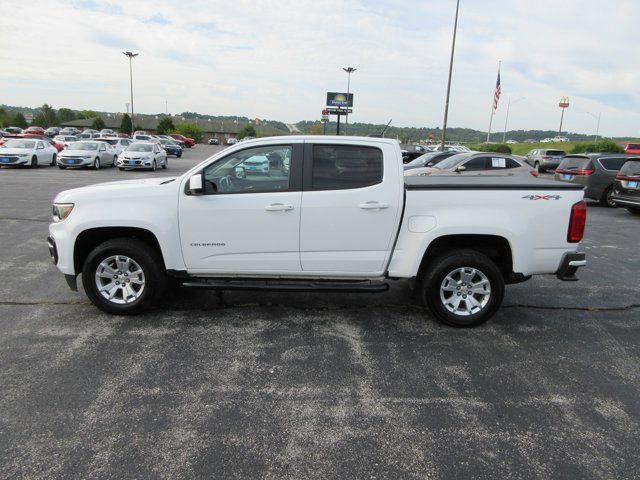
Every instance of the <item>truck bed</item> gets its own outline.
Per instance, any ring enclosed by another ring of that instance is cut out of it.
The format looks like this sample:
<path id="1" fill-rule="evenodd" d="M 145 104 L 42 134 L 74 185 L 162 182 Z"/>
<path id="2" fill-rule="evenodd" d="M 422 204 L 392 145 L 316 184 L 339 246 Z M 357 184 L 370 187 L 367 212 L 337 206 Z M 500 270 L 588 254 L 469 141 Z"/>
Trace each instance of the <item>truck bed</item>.
<path id="1" fill-rule="evenodd" d="M 583 190 L 582 186 L 575 184 L 560 182 L 554 180 L 531 177 L 527 175 L 515 175 L 511 177 L 501 176 L 468 176 L 457 174 L 455 175 L 413 176 L 404 178 L 405 188 L 409 190 L 526 190 Z"/>

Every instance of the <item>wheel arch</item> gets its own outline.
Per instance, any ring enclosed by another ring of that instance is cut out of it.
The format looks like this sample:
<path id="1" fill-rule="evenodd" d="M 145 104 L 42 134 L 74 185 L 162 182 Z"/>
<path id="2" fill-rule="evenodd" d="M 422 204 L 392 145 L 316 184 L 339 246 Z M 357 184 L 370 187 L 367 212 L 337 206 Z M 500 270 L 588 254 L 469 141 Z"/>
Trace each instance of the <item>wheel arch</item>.
<path id="1" fill-rule="evenodd" d="M 422 279 L 432 260 L 445 253 L 453 250 L 466 249 L 477 251 L 484 254 L 492 260 L 497 265 L 506 281 L 508 282 L 514 278 L 513 265 L 513 254 L 511 245 L 508 239 L 499 235 L 479 234 L 452 234 L 438 237 L 432 240 L 425 251 L 418 270 L 418 277 Z"/>
<path id="2" fill-rule="evenodd" d="M 161 268 L 166 269 L 161 247 L 155 234 L 147 229 L 135 227 L 98 227 L 85 230 L 79 234 L 76 238 L 73 251 L 74 261 L 74 271 L 80 274 L 85 261 L 92 250 L 104 242 L 117 238 L 135 238 L 143 241 L 156 251 L 163 263 Z"/>

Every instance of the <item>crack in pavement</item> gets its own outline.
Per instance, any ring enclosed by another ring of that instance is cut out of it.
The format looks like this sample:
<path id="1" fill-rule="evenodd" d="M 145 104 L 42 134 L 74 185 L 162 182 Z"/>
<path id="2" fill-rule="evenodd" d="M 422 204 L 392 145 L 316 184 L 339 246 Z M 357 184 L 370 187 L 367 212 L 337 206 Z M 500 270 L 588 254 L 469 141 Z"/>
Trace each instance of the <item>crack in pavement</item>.
<path id="1" fill-rule="evenodd" d="M 295 305 L 272 303 L 253 303 L 223 304 L 219 306 L 196 306 L 192 307 L 175 305 L 168 305 L 151 310 L 154 311 L 162 310 L 167 311 L 200 311 L 205 312 L 213 310 L 221 310 L 262 307 L 271 307 L 286 308 L 303 311 L 330 311 L 361 310 L 375 308 L 417 310 L 424 311 L 426 307 L 411 304 L 401 305 L 386 304 L 368 305 L 337 305 L 310 307 L 304 307 Z M 640 308 L 640 304 L 633 304 L 621 306 L 603 307 L 581 307 L 547 306 L 520 304 L 502 305 L 500 309 L 512 309 L 517 308 L 543 310 L 578 311 L 593 312 L 628 311 Z M 27 301 L 0 301 L 0 306 L 73 305 L 92 305 L 89 300 L 67 301 L 49 301 L 45 300 Z"/>

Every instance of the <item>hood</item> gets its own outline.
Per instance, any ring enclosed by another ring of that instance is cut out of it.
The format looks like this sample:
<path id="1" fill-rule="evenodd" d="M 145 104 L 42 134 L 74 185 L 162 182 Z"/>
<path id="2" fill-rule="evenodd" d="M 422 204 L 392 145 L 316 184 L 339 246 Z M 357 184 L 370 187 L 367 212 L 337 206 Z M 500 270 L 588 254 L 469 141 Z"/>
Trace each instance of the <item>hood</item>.
<path id="1" fill-rule="evenodd" d="M 410 168 L 405 171 L 405 176 L 415 176 L 428 175 L 437 174 L 441 172 L 445 172 L 446 171 L 430 167 L 416 167 L 414 168 Z"/>
<path id="2" fill-rule="evenodd" d="M 125 180 L 96 184 L 60 192 L 55 198 L 54 202 L 63 203 L 73 203 L 80 201 L 84 198 L 96 199 L 98 197 L 103 198 L 107 197 L 111 198 L 115 196 L 123 197 L 132 194 L 143 196 L 145 191 L 163 186 L 163 184 L 173 184 L 177 177 L 159 177 L 155 178 L 151 178 L 131 180 Z"/>
<path id="3" fill-rule="evenodd" d="M 98 152 L 94 150 L 77 150 L 67 149 L 62 152 L 61 152 L 60 156 L 92 156 L 94 155 Z"/>
<path id="4" fill-rule="evenodd" d="M 153 156 L 153 152 L 141 152 L 127 151 L 123 151 L 121 155 L 123 155 L 125 159 L 126 158 L 137 158 Z"/>
<path id="5" fill-rule="evenodd" d="M 34 149 L 30 149 L 10 148 L 0 148 L 0 156 L 11 155 L 30 154 L 32 153 Z"/>

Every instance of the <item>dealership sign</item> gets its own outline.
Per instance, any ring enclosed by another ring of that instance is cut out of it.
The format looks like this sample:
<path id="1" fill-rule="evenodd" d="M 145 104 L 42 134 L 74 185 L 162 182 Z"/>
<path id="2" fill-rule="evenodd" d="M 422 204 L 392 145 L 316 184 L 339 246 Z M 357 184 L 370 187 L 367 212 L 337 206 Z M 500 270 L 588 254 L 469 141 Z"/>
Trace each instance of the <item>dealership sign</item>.
<path id="1" fill-rule="evenodd" d="M 327 99 L 326 106 L 344 108 L 353 107 L 353 94 L 349 93 L 327 92 Z"/>

